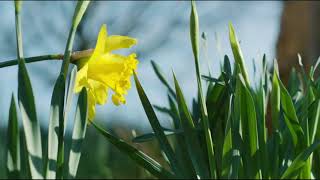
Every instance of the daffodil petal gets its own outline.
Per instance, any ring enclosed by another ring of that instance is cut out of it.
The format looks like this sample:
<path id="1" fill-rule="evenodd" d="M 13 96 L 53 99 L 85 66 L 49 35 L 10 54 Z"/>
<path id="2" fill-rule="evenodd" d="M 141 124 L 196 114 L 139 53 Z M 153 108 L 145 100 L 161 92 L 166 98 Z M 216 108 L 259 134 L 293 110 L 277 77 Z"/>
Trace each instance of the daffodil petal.
<path id="1" fill-rule="evenodd" d="M 88 93 L 88 117 L 89 121 L 93 121 L 93 120 L 95 116 L 95 110 L 96 100 L 93 92 L 91 91 L 93 90 L 89 90 Z"/>
<path id="2" fill-rule="evenodd" d="M 118 105 L 123 104 L 127 103 L 126 102 L 125 98 L 120 94 L 115 93 L 115 94 L 112 95 L 112 100 L 114 104 L 118 106 Z"/>
<path id="3" fill-rule="evenodd" d="M 97 81 L 99 81 L 104 84 L 113 89 L 115 89 L 116 83 L 117 82 L 119 81 L 121 73 L 125 70 L 125 64 L 126 58 L 125 56 L 110 54 L 106 54 L 99 58 L 101 59 L 94 61 L 90 61 L 89 64 L 88 72 L 88 76 Z"/>
<path id="4" fill-rule="evenodd" d="M 105 51 L 106 52 L 110 52 L 114 50 L 125 48 L 129 48 L 136 44 L 137 42 L 138 41 L 134 38 L 132 38 L 127 36 L 111 35 L 113 36 L 109 36 L 106 38 Z"/>
<path id="5" fill-rule="evenodd" d="M 104 85 L 100 82 L 93 80 L 89 79 L 89 83 L 91 86 L 93 93 L 95 97 L 96 103 L 102 105 L 106 103 L 107 99 L 108 91 L 108 87 Z"/>
<path id="6" fill-rule="evenodd" d="M 97 81 L 99 81 L 109 87 L 114 91 L 119 94 L 126 94 L 126 90 L 130 88 L 131 86 L 130 82 L 130 78 L 133 73 L 134 70 L 136 70 L 138 62 L 135 58 L 136 56 L 137 55 L 133 54 L 127 57 L 119 55 L 116 55 L 108 53 L 109 54 L 105 54 L 99 59 L 101 60 L 89 62 L 88 75 L 88 76 Z"/>
<path id="7" fill-rule="evenodd" d="M 104 23 L 104 26 L 103 24 L 100 30 L 96 44 L 96 46 L 92 55 L 90 59 L 94 60 L 98 57 L 103 54 L 105 50 L 105 46 L 107 38 L 107 27 Z"/>
<path id="8" fill-rule="evenodd" d="M 75 93 L 79 93 L 82 89 L 83 87 L 87 87 L 88 85 L 87 75 L 88 69 L 88 64 L 86 64 L 77 72 L 76 77 L 75 83 L 74 90 Z"/>
<path id="9" fill-rule="evenodd" d="M 112 101 L 115 105 L 126 104 L 125 95 L 127 94 L 127 90 L 131 88 L 131 84 L 130 79 L 133 73 L 137 68 L 138 61 L 136 58 L 136 54 L 132 54 L 128 56 L 117 55 L 109 53 L 112 51 L 123 48 L 129 48 L 137 43 L 136 39 L 125 36 L 107 36 L 107 29 L 106 25 L 103 25 L 100 30 L 97 40 L 96 46 L 91 57 L 82 59 L 77 62 L 78 69 L 74 90 L 76 92 L 80 92 L 83 87 L 87 88 L 88 94 L 88 112 L 89 120 L 93 121 L 95 114 L 95 108 L 96 104 L 104 105 L 107 101 L 108 91 L 111 90 L 115 93 L 112 96 Z"/>

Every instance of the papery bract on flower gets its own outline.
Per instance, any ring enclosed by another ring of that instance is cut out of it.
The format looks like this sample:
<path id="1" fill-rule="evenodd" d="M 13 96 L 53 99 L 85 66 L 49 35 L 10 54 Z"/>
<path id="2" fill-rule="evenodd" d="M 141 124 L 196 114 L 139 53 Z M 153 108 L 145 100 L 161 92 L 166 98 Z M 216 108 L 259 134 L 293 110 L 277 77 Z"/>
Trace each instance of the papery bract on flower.
<path id="1" fill-rule="evenodd" d="M 78 70 L 76 78 L 75 87 L 74 92 L 79 93 L 83 87 L 87 88 L 88 94 L 88 106 L 89 120 L 92 121 L 95 115 L 95 104 L 103 105 L 107 102 L 108 92 L 109 90 L 113 91 L 112 100 L 115 105 L 123 104 L 126 102 L 125 97 L 127 90 L 131 88 L 130 78 L 133 73 L 137 68 L 138 61 L 135 53 L 126 56 L 110 53 L 114 50 L 125 48 L 129 48 L 137 43 L 137 40 L 133 38 L 125 36 L 107 36 L 107 29 L 106 25 L 103 25 L 100 30 L 95 48 L 92 54 L 89 58 L 81 59 L 77 62 Z"/>

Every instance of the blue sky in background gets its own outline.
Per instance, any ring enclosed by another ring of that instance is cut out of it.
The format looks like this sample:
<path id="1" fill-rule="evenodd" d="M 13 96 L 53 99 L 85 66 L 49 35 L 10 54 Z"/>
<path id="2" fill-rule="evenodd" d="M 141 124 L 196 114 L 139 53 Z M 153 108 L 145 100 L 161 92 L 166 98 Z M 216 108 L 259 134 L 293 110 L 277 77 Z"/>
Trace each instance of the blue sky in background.
<path id="1" fill-rule="evenodd" d="M 150 63 L 151 59 L 157 62 L 172 83 L 172 69 L 175 73 L 189 103 L 196 94 L 196 84 L 194 62 L 190 43 L 189 30 L 190 3 L 185 1 L 158 1 L 143 2 L 131 1 L 107 2 L 99 1 L 91 3 L 92 9 L 88 13 L 84 22 L 83 35 L 86 39 L 86 47 L 94 47 L 97 35 L 101 25 L 105 23 L 108 27 L 109 34 L 126 35 L 137 38 L 139 42 L 137 46 L 132 49 L 118 51 L 125 54 L 136 51 L 140 62 L 138 69 L 138 76 L 151 102 L 158 105 L 167 105 L 166 89 L 160 82 L 153 71 Z M 257 75 L 253 75 L 252 64 L 254 60 L 258 67 L 261 63 L 263 53 L 266 53 L 269 60 L 275 57 L 275 46 L 279 31 L 282 3 L 277 1 L 255 2 L 239 2 L 199 1 L 197 5 L 201 32 L 207 32 L 207 49 L 201 42 L 201 65 L 204 74 L 208 74 L 208 62 L 213 75 L 218 75 L 221 59 L 225 53 L 233 60 L 228 38 L 228 23 L 232 22 L 236 30 L 249 71 L 252 80 Z M 75 5 L 75 2 L 67 1 L 58 2 L 42 1 L 28 1 L 23 3 L 23 16 L 22 21 L 24 48 L 24 53 L 26 57 L 46 54 L 63 53 Z M 48 124 L 50 103 L 54 82 L 60 70 L 61 62 L 57 61 L 35 63 L 27 65 L 31 79 L 36 100 L 37 112 L 39 118 L 44 125 Z M 97 107 L 97 119 L 109 123 L 115 121 L 137 127 L 149 127 L 148 122 L 133 83 L 133 87 L 129 92 L 126 105 L 116 107 L 111 103 Z M 1 2 L 0 9 L 0 62 L 16 58 L 16 51 L 14 21 L 14 9 L 13 2 Z M 1 95 L 0 100 L 1 113 L 0 118 L 0 125 L 6 124 L 11 93 L 17 94 L 17 67 L 0 68 Z M 158 113 L 160 120 L 167 125 L 171 122 L 167 116 Z M 80 50 L 77 44 L 81 39 L 76 36 L 75 49 Z M 217 48 L 217 43 L 222 49 Z M 216 33 L 219 40 L 215 37 Z"/>

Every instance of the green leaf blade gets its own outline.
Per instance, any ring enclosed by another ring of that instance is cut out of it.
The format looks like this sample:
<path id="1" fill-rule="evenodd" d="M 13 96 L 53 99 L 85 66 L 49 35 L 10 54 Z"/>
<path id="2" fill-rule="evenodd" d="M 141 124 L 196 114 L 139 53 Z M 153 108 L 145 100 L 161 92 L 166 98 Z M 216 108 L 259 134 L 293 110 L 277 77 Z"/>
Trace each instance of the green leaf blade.
<path id="1" fill-rule="evenodd" d="M 158 163 L 154 160 L 141 151 L 131 146 L 122 140 L 114 136 L 100 127 L 101 126 L 94 122 L 92 123 L 96 130 L 102 135 L 112 144 L 122 152 L 129 156 L 129 157 L 142 167 L 149 171 L 153 175 L 158 178 L 165 179 L 167 179 L 178 178 L 175 176 L 169 171 L 164 168 Z"/>
<path id="2" fill-rule="evenodd" d="M 257 160 L 258 155 L 257 154 L 259 148 L 258 143 L 258 133 L 255 107 L 253 99 L 249 90 L 246 86 L 245 82 L 241 74 L 237 77 L 236 92 L 236 96 L 239 96 L 240 100 L 238 108 L 240 113 L 241 132 L 241 136 L 243 140 L 243 148 L 241 151 L 244 163 L 244 166 L 247 177 L 252 178 L 259 178 L 258 173 Z"/>
<path id="3" fill-rule="evenodd" d="M 190 25 L 190 36 L 191 42 L 194 58 L 196 71 L 197 83 L 198 90 L 199 96 L 199 104 L 201 112 L 201 120 L 204 132 L 206 143 L 207 152 L 209 164 L 210 173 L 210 177 L 212 178 L 216 178 L 216 170 L 214 154 L 213 143 L 211 135 L 211 131 L 209 127 L 208 113 L 202 89 L 201 77 L 199 61 L 199 22 L 197 10 L 195 1 L 191 1 Z"/>
<path id="4" fill-rule="evenodd" d="M 42 179 L 43 177 L 42 147 L 41 138 L 40 125 L 37 119 L 36 114 L 36 110 L 33 92 L 31 83 L 25 63 L 23 55 L 23 44 L 22 39 L 21 20 L 21 16 L 20 12 L 22 3 L 19 1 L 15 1 L 15 17 L 16 31 L 17 47 L 18 67 L 18 102 L 21 114 L 26 142 L 31 178 Z"/>
<path id="5" fill-rule="evenodd" d="M 279 123 L 280 115 L 280 99 L 281 95 L 279 82 L 276 73 L 276 71 L 274 71 L 272 81 L 271 101 L 272 106 L 271 107 L 272 125 L 273 132 L 279 129 L 280 121 Z"/>
<path id="6" fill-rule="evenodd" d="M 36 114 L 36 110 L 32 88 L 28 73 L 24 62 L 20 61 L 19 60 L 18 79 L 18 98 L 24 130 L 24 131 L 28 153 L 29 164 L 32 178 L 43 178 L 43 171 L 42 152 L 41 133 L 40 129 L 40 125 L 37 119 Z"/>
<path id="7" fill-rule="evenodd" d="M 68 164 L 69 176 L 69 178 L 75 178 L 80 160 L 81 154 L 82 145 L 85 138 L 86 131 L 87 127 L 88 117 L 88 101 L 87 92 L 85 88 L 84 87 L 80 93 L 77 105 L 73 131 L 72 138 L 72 142 L 71 147 Z"/>
<path id="8" fill-rule="evenodd" d="M 46 178 L 51 179 L 55 179 L 57 174 L 56 173 L 58 170 L 58 164 L 62 163 L 61 162 L 57 162 L 59 149 L 61 148 L 61 143 L 63 143 L 63 136 L 61 140 L 60 135 L 61 127 L 63 132 L 64 127 L 60 125 L 62 121 L 62 125 L 63 124 L 64 120 L 64 113 L 63 115 L 64 107 L 64 93 L 65 85 L 64 76 L 60 74 L 55 84 L 52 96 L 51 103 L 50 112 L 50 116 L 48 130 L 48 157 L 46 167 Z"/>
<path id="9" fill-rule="evenodd" d="M 64 55 L 63 62 L 61 66 L 60 74 L 64 74 L 66 78 L 66 76 L 70 62 L 71 54 L 73 46 L 74 39 L 76 34 L 76 31 L 81 20 L 90 2 L 89 0 L 85 1 L 78 1 L 74 13 L 72 21 L 72 25 L 70 29 L 66 46 Z"/>
<path id="10" fill-rule="evenodd" d="M 229 106 L 227 120 L 226 125 L 226 129 L 225 136 L 222 149 L 222 168 L 221 177 L 223 178 L 227 178 L 231 175 L 232 163 L 233 156 L 232 151 L 233 153 L 232 140 L 232 126 L 231 122 L 232 118 L 232 112 L 233 100 L 234 96 L 232 94 L 229 100 Z"/>
<path id="11" fill-rule="evenodd" d="M 8 178 L 12 179 L 16 179 L 19 178 L 21 168 L 20 151 L 20 139 L 19 126 L 15 102 L 14 95 L 12 95 L 10 107 L 9 112 L 9 117 L 7 137 L 7 150 L 8 148 L 7 155 L 7 174 Z"/>
<path id="12" fill-rule="evenodd" d="M 247 85 L 251 84 L 250 83 L 249 78 L 247 71 L 245 67 L 244 59 L 242 53 L 239 42 L 236 35 L 233 25 L 230 22 L 229 27 L 229 38 L 231 46 L 235 61 L 240 67 L 241 73 Z"/>
<path id="13" fill-rule="evenodd" d="M 310 155 L 316 150 L 320 147 L 320 141 L 317 141 L 303 151 L 296 157 L 292 163 L 286 170 L 281 177 L 281 179 L 286 179 L 295 177 L 300 171 L 301 169 L 306 163 Z"/>
<path id="14" fill-rule="evenodd" d="M 280 90 L 280 94 L 281 108 L 283 109 L 285 122 L 289 130 L 292 137 L 293 142 L 295 146 L 298 144 L 298 138 L 303 139 L 304 135 L 303 129 L 302 128 L 299 122 L 294 105 L 292 101 L 291 97 L 289 93 L 285 87 L 282 83 L 277 74 L 276 73 L 278 84 L 279 82 Z"/>
<path id="15" fill-rule="evenodd" d="M 191 115 L 186 104 L 184 97 L 179 84 L 175 76 L 174 74 L 174 80 L 176 91 L 178 106 L 179 111 L 180 115 L 180 123 L 182 128 L 185 141 L 185 143 L 187 146 L 187 150 L 191 159 L 192 162 L 185 162 L 191 164 L 191 167 L 194 167 L 194 170 L 200 178 L 207 178 L 209 177 L 208 170 L 206 167 L 206 162 L 205 164 L 204 159 L 202 156 L 202 152 L 199 148 L 200 146 L 195 126 Z"/>
<path id="16" fill-rule="evenodd" d="M 136 86 L 137 91 L 146 114 L 153 130 L 160 144 L 161 149 L 163 150 L 168 158 L 170 165 L 174 172 L 178 175 L 180 174 L 180 170 L 176 156 L 163 131 L 162 130 L 161 126 L 157 117 L 148 98 L 145 93 L 135 73 L 134 74 L 134 78 Z"/>
<path id="17" fill-rule="evenodd" d="M 154 70 L 154 71 L 159 79 L 167 88 L 170 94 L 175 98 L 175 94 L 173 88 L 172 88 L 163 74 L 163 73 L 158 64 L 151 60 L 151 64 Z"/>
<path id="18" fill-rule="evenodd" d="M 74 88 L 75 82 L 77 71 L 77 66 L 74 66 L 72 69 L 72 70 L 69 77 L 68 87 L 66 97 L 66 103 L 64 111 L 64 120 L 65 118 L 64 125 L 64 132 L 65 132 L 67 124 L 68 118 L 69 118 L 68 116 L 71 110 L 72 106 L 72 100 L 74 96 Z"/>

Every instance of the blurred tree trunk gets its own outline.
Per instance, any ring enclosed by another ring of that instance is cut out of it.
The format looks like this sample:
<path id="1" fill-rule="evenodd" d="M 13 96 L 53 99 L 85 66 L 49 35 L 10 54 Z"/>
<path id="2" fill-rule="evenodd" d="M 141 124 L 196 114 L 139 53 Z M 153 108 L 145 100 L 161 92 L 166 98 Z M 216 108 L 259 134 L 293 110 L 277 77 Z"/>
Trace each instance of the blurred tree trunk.
<path id="1" fill-rule="evenodd" d="M 320 54 L 320 2 L 314 1 L 286 1 L 284 3 L 281 21 L 280 31 L 277 44 L 277 57 L 279 65 L 280 76 L 284 83 L 287 83 L 291 69 L 294 67 L 299 71 L 298 62 L 298 58 L 297 54 L 300 53 L 304 65 L 307 72 L 312 64 L 316 61 Z"/>
<path id="2" fill-rule="evenodd" d="M 281 20 L 280 29 L 279 35 L 276 47 L 280 78 L 286 85 L 288 82 L 291 70 L 294 67 L 297 71 L 301 71 L 298 64 L 298 53 L 301 55 L 305 70 L 308 73 L 311 65 L 315 62 L 320 55 L 320 2 L 314 1 L 284 1 L 283 4 L 283 8 Z M 272 131 L 271 114 L 270 103 L 267 110 L 267 125 L 269 135 Z"/>

